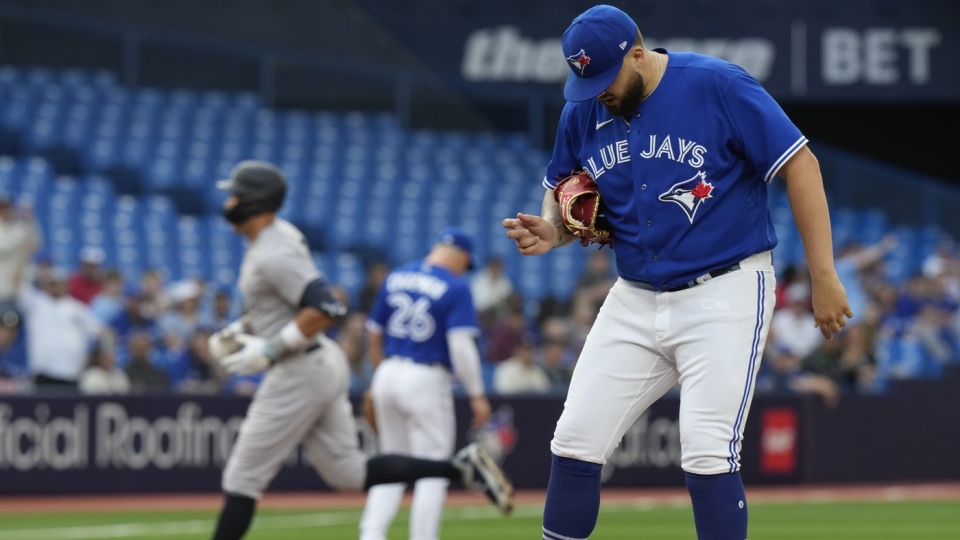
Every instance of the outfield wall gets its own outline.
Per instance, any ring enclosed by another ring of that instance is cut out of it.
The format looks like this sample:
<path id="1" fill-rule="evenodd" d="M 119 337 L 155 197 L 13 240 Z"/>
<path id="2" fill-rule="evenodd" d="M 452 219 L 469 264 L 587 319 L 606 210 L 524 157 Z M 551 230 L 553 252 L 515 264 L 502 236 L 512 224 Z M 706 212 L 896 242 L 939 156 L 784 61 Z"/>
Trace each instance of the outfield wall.
<path id="1" fill-rule="evenodd" d="M 230 397 L 130 397 L 113 399 L 18 397 L 0 400 L 0 494 L 111 493 L 140 492 L 217 492 L 220 476 L 249 400 Z M 960 480 L 960 418 L 960 377 L 954 372 L 942 381 L 900 384 L 890 396 L 846 396 L 837 408 L 826 409 L 814 399 L 756 397 L 751 411 L 741 451 L 744 481 L 751 485 L 846 482 Z M 502 458 L 504 466 L 519 488 L 545 488 L 549 473 L 549 440 L 564 403 L 561 396 L 549 397 L 521 397 L 493 400 L 495 417 L 483 431 L 468 436 L 483 438 Z M 682 486 L 677 397 L 669 396 L 658 402 L 632 426 L 603 470 L 605 485 L 621 487 Z M 327 490 L 299 451 L 290 456 L 270 489 L 275 490 Z M 457 402 L 461 445 L 467 438 L 469 405 L 463 400 Z M 375 439 L 359 417 L 359 438 L 368 450 Z"/>

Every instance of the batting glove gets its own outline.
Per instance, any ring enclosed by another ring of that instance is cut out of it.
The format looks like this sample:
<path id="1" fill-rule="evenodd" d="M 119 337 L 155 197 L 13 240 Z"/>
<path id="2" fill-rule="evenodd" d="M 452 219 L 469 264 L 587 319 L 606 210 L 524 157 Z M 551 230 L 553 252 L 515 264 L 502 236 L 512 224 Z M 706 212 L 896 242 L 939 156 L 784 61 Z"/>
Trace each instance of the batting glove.
<path id="1" fill-rule="evenodd" d="M 211 354 L 216 359 L 221 360 L 232 353 L 236 352 L 241 348 L 242 344 L 237 341 L 237 336 L 245 332 L 245 326 L 242 319 L 238 319 L 222 329 L 211 335 L 208 339 L 208 347 Z"/>
<path id="2" fill-rule="evenodd" d="M 233 375 L 250 375 L 263 371 L 272 365 L 280 357 L 277 348 L 269 340 L 242 333 L 235 336 L 235 340 L 242 346 L 240 350 L 223 358 L 221 364 L 227 372 Z"/>

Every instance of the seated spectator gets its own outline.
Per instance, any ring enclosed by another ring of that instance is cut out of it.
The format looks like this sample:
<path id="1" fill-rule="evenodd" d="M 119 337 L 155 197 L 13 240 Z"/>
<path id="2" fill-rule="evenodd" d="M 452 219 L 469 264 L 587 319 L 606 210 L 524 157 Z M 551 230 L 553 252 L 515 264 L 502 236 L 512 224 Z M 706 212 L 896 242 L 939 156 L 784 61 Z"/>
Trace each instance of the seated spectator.
<path id="1" fill-rule="evenodd" d="M 544 368 L 553 385 L 554 390 L 563 390 L 567 388 L 571 379 L 573 368 L 576 362 L 579 351 L 574 349 L 571 343 L 571 330 L 569 322 L 565 319 L 558 317 L 550 317 L 544 321 L 541 328 L 542 346 L 538 359 L 538 364 Z"/>
<path id="2" fill-rule="evenodd" d="M 103 282 L 103 286 L 99 294 L 94 297 L 90 304 L 92 312 L 102 323 L 109 324 L 123 309 L 125 303 L 124 290 L 124 280 L 122 274 L 117 270 L 109 270 L 106 274 Z"/>
<path id="3" fill-rule="evenodd" d="M 206 329 L 201 329 L 191 339 L 189 348 L 186 354 L 185 371 L 181 377 L 174 379 L 180 392 L 190 394 L 216 394 L 220 392 L 228 376 L 219 363 L 210 353 L 208 345 L 208 340 L 212 332 Z"/>
<path id="4" fill-rule="evenodd" d="M 181 343 L 185 345 L 190 339 L 200 326 L 200 311 L 201 289 L 195 280 L 183 280 L 173 284 L 169 289 L 168 296 L 171 305 L 159 318 L 157 322 L 161 335 L 173 333 L 179 337 Z"/>
<path id="5" fill-rule="evenodd" d="M 805 266 L 801 268 L 795 265 L 788 265 L 780 272 L 776 281 L 775 294 L 776 299 L 775 308 L 777 310 L 788 307 L 789 303 L 786 292 L 789 286 L 799 281 L 809 284 L 809 275 Z"/>
<path id="6" fill-rule="evenodd" d="M 769 333 L 757 379 L 756 388 L 757 394 L 816 394 L 826 406 L 831 407 L 838 405 L 840 395 L 839 387 L 831 378 L 818 374 L 810 373 L 803 369 L 800 359 L 786 348 L 775 346 L 776 340 L 773 330 Z"/>
<path id="7" fill-rule="evenodd" d="M 477 271 L 470 280 L 470 287 L 476 310 L 482 312 L 493 309 L 498 311 L 504 307 L 507 299 L 514 290 L 513 284 L 504 271 L 502 260 L 495 256 L 491 256 L 484 267 Z"/>
<path id="8" fill-rule="evenodd" d="M 535 341 L 532 335 L 526 333 L 522 338 L 516 349 L 514 356 L 505 360 L 496 366 L 496 370 L 494 374 L 494 392 L 504 395 L 531 393 L 545 393 L 551 391 L 552 383 L 546 372 L 534 361 L 535 355 Z"/>
<path id="9" fill-rule="evenodd" d="M 78 300 L 89 305 L 93 299 L 102 290 L 104 277 L 102 265 L 105 255 L 102 249 L 97 247 L 85 247 L 80 251 L 79 258 L 80 264 L 76 271 L 70 276 L 68 284 L 69 293 Z"/>
<path id="10" fill-rule="evenodd" d="M 815 327 L 815 320 L 810 305 L 810 288 L 806 282 L 798 281 L 789 286 L 786 293 L 788 301 L 788 306 L 774 312 L 771 325 L 773 334 L 777 337 L 772 347 L 787 352 L 798 359 L 805 357 L 822 344 L 824 338 L 820 330 Z"/>
<path id="11" fill-rule="evenodd" d="M 879 333 L 877 351 L 877 377 L 883 386 L 889 381 L 901 379 L 921 379 L 929 376 L 931 367 L 934 362 L 925 351 L 924 344 L 920 337 L 910 330 L 899 333 L 895 332 L 889 327 L 883 327 Z"/>
<path id="12" fill-rule="evenodd" d="M 189 342 L 185 341 L 180 334 L 174 332 L 170 332 L 161 336 L 159 342 L 155 342 L 155 348 L 152 358 L 152 362 L 154 366 L 166 372 L 172 384 L 174 384 L 185 376 L 189 361 L 188 352 Z"/>
<path id="13" fill-rule="evenodd" d="M 557 391 L 564 390 L 568 387 L 572 377 L 573 367 L 575 363 L 576 359 L 572 357 L 569 345 L 568 340 L 548 339 L 543 342 L 541 354 L 538 360 L 538 364 L 542 366 L 551 382 L 553 389 Z"/>
<path id="14" fill-rule="evenodd" d="M 126 368 L 126 373 L 131 381 L 131 394 L 151 394 L 164 393 L 170 391 L 171 385 L 168 374 L 154 365 L 154 354 L 152 338 L 149 333 L 142 331 L 135 331 L 129 337 L 127 343 L 129 358 Z"/>
<path id="15" fill-rule="evenodd" d="M 109 323 L 120 343 L 126 343 L 130 335 L 135 332 L 147 332 L 153 335 L 157 333 L 157 325 L 152 309 L 146 303 L 142 289 L 134 284 L 126 288 L 124 309 Z M 119 360 L 122 365 L 126 365 L 124 354 Z"/>
<path id="16" fill-rule="evenodd" d="M 837 384 L 840 390 L 846 392 L 871 391 L 875 361 L 872 348 L 868 342 L 865 326 L 861 324 L 854 324 L 846 326 L 842 333 L 831 340 L 823 340 L 822 345 L 801 360 L 801 366 L 806 372 L 822 375 L 829 378 Z"/>
<path id="17" fill-rule="evenodd" d="M 489 337 L 486 342 L 486 349 L 487 361 L 494 363 L 501 362 L 514 355 L 524 333 L 530 332 L 532 329 L 525 316 L 521 302 L 519 306 L 515 304 L 510 307 L 508 312 L 503 318 L 495 320 L 491 329 Z"/>
<path id="18" fill-rule="evenodd" d="M 79 389 L 82 394 L 89 395 L 127 395 L 131 389 L 131 382 L 126 373 L 116 365 L 116 359 L 111 345 L 101 343 L 94 347 L 90 354 L 90 360 L 88 366 L 82 373 L 79 380 Z"/>
<path id="19" fill-rule="evenodd" d="M 141 274 L 139 288 L 144 308 L 154 319 L 159 318 L 168 308 L 170 304 L 170 300 L 168 295 L 164 288 L 164 280 L 160 271 L 152 269 L 146 271 Z"/>

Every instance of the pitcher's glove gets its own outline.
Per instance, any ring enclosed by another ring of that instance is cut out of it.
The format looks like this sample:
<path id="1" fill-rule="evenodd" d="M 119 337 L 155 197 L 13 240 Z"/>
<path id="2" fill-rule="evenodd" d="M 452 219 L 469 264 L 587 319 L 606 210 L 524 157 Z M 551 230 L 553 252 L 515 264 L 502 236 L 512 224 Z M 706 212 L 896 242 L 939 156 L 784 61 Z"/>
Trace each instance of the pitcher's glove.
<path id="1" fill-rule="evenodd" d="M 586 246 L 592 243 L 597 243 L 601 248 L 606 245 L 612 245 L 613 239 L 609 225 L 603 216 L 600 195 L 598 186 L 586 170 L 576 171 L 569 176 L 560 180 L 554 191 L 554 196 L 559 205 L 561 219 L 568 230 L 580 240 L 581 245 Z"/>

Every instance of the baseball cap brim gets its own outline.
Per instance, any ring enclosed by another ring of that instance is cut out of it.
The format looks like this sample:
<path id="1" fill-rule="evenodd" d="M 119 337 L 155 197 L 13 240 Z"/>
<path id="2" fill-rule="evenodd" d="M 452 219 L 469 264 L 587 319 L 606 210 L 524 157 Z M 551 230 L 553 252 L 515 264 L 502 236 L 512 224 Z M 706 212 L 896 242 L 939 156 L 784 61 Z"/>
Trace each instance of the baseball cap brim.
<path id="1" fill-rule="evenodd" d="M 565 99 L 570 102 L 580 102 L 589 100 L 595 98 L 604 92 L 615 80 L 621 69 L 622 63 L 618 62 L 606 71 L 588 78 L 579 77 L 572 70 L 569 74 L 563 91 Z"/>
<path id="2" fill-rule="evenodd" d="M 215 185 L 217 189 L 225 191 L 232 191 L 234 188 L 234 182 L 232 178 L 227 178 L 229 179 L 224 179 L 217 181 Z"/>

